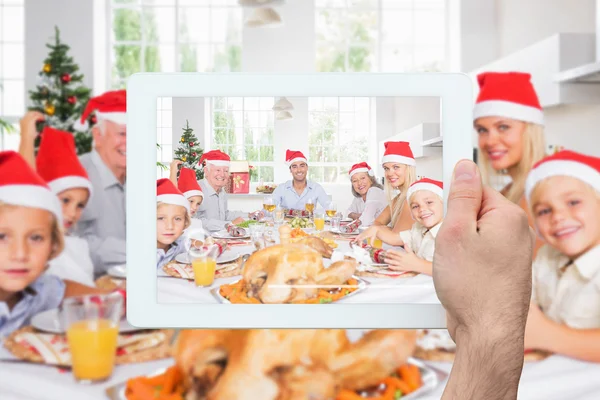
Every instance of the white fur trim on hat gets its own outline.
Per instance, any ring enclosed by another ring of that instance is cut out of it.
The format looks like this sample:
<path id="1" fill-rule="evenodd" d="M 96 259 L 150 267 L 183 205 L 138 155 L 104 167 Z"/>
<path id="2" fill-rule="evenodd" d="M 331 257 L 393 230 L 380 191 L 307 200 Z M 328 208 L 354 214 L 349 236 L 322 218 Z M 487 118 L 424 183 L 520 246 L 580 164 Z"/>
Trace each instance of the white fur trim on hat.
<path id="1" fill-rule="evenodd" d="M 37 185 L 12 185 L 0 186 L 0 202 L 20 206 L 43 209 L 53 213 L 61 227 L 63 223 L 62 208 L 58 198 L 53 192 L 44 187 Z"/>
<path id="2" fill-rule="evenodd" d="M 520 121 L 529 122 L 536 124 L 543 125 L 544 123 L 543 111 L 538 108 L 507 101 L 497 100 L 489 100 L 475 104 L 473 114 L 473 120 L 483 117 L 493 116 L 509 118 Z"/>
<path id="3" fill-rule="evenodd" d="M 203 192 L 199 190 L 190 190 L 183 193 L 187 200 L 188 198 L 195 196 L 199 196 L 203 197 Z"/>
<path id="4" fill-rule="evenodd" d="M 416 161 L 412 158 L 407 157 L 393 154 L 389 154 L 382 157 L 382 165 L 386 163 L 390 163 L 390 162 L 403 164 L 411 166 L 416 166 Z"/>
<path id="5" fill-rule="evenodd" d="M 87 179 L 83 177 L 79 176 L 65 176 L 52 181 L 48 182 L 48 185 L 53 192 L 57 195 L 62 192 L 66 190 L 77 188 L 84 188 L 89 190 L 91 196 L 92 190 L 92 186 L 91 182 Z"/>
<path id="6" fill-rule="evenodd" d="M 354 170 L 349 174 L 350 179 L 352 176 L 358 173 L 368 173 L 369 176 L 374 176 L 374 173 L 372 169 L 364 168 L 358 168 Z"/>
<path id="7" fill-rule="evenodd" d="M 408 188 L 407 195 L 407 200 L 410 200 L 411 196 L 416 192 L 422 190 L 426 190 L 430 191 L 439 196 L 443 201 L 443 189 L 436 185 L 431 183 L 425 182 L 421 182 L 423 183 L 417 183 Z"/>
<path id="8" fill-rule="evenodd" d="M 596 190 L 600 192 L 600 173 L 593 168 L 580 162 L 569 160 L 553 160 L 542 163 L 531 171 L 527 178 L 525 187 L 527 202 L 529 203 L 532 192 L 536 185 L 543 180 L 555 176 L 566 176 L 578 179 L 590 185 Z"/>
<path id="9" fill-rule="evenodd" d="M 287 165 L 290 166 L 294 163 L 297 162 L 302 162 L 307 163 L 307 159 L 302 157 L 297 157 L 287 162 Z"/>
<path id="10" fill-rule="evenodd" d="M 107 120 L 121 125 L 125 125 L 127 122 L 127 114 L 124 112 L 109 112 L 105 113 L 97 111 L 96 112 L 95 114 L 98 121 L 103 120 Z"/>
<path id="11" fill-rule="evenodd" d="M 222 160 L 206 160 L 206 163 L 209 164 L 213 165 L 217 167 L 229 167 L 230 165 L 230 161 Z"/>
<path id="12" fill-rule="evenodd" d="M 190 205 L 188 200 L 184 196 L 177 194 L 165 194 L 163 195 L 158 195 L 157 198 L 157 202 L 161 202 L 166 204 L 177 205 L 185 207 L 189 214 L 190 210 Z"/>
<path id="13" fill-rule="evenodd" d="M 89 125 L 86 119 L 82 124 L 79 117 L 74 123 L 73 125 L 73 129 L 83 132 L 87 131 L 89 129 Z"/>

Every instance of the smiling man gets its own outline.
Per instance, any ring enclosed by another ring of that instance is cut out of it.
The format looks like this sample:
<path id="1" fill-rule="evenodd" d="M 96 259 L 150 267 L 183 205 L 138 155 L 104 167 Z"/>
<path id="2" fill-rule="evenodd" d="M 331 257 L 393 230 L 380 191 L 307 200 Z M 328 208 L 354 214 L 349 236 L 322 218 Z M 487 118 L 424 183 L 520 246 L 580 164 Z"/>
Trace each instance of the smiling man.
<path id="1" fill-rule="evenodd" d="M 203 154 L 199 162 L 201 164 L 205 163 L 204 172 L 204 179 L 199 181 L 204 197 L 202 204 L 198 208 L 196 215 L 201 219 L 203 227 L 209 231 L 213 232 L 223 230 L 228 223 L 238 224 L 244 221 L 244 218 L 257 218 L 263 214 L 259 212 L 249 213 L 238 211 L 229 211 L 228 207 L 227 194 L 224 187 L 228 184 L 229 174 L 230 157 L 225 153 L 219 150 L 213 150 Z"/>
<path id="2" fill-rule="evenodd" d="M 96 276 L 103 274 L 111 266 L 126 263 L 126 216 L 125 212 L 126 172 L 126 90 L 118 90 L 108 92 L 90 99 L 81 118 L 81 124 L 85 124 L 90 114 L 94 111 L 97 123 L 92 129 L 94 143 L 93 150 L 89 153 L 81 156 L 80 160 L 87 172 L 93 187 L 93 193 L 81 217 L 77 230 L 88 242 Z"/>
<path id="3" fill-rule="evenodd" d="M 307 180 L 308 169 L 307 158 L 299 151 L 286 150 L 286 161 L 293 179 L 286 182 L 278 186 L 273 193 L 273 198 L 278 205 L 286 210 L 288 214 L 303 215 L 306 213 L 305 206 L 308 200 L 312 199 L 316 208 L 317 201 L 324 210 L 329 202 L 329 197 L 321 185 L 315 182 Z"/>

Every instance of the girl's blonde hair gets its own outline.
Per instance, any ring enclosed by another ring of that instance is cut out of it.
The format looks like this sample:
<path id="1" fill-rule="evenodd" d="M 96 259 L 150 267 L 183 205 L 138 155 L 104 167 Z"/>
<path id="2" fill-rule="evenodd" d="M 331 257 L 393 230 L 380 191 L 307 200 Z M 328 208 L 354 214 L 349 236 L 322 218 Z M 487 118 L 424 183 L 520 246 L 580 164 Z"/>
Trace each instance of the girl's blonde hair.
<path id="1" fill-rule="evenodd" d="M 416 167 L 403 164 L 405 165 L 404 182 L 399 188 L 394 188 L 388 180 L 385 180 L 384 188 L 387 196 L 391 212 L 391 227 L 395 225 L 401 214 L 403 207 L 406 202 L 406 196 L 408 189 L 416 180 Z"/>
<path id="2" fill-rule="evenodd" d="M 535 185 L 531 192 L 530 197 L 528 204 L 528 208 L 535 220 L 535 215 L 533 212 L 533 208 L 540 200 L 541 195 L 544 191 L 552 189 L 555 185 L 552 181 L 553 176 L 551 176 L 542 180 Z M 593 187 L 591 185 L 572 176 L 559 175 L 557 176 L 567 177 L 573 179 L 579 180 L 580 182 L 584 183 L 586 188 L 592 193 L 600 200 L 600 192 Z"/>
<path id="3" fill-rule="evenodd" d="M 175 206 L 183 208 L 185 217 L 184 222 L 184 229 L 187 229 L 191 224 L 191 218 L 185 207 L 178 205 L 167 203 L 162 202 L 158 201 L 157 204 L 157 211 L 159 207 L 163 205 Z"/>
<path id="4" fill-rule="evenodd" d="M 508 199 L 514 203 L 518 204 L 524 196 L 527 176 L 534 164 L 546 156 L 544 130 L 543 126 L 532 123 L 527 123 L 522 135 L 523 149 L 521 159 L 516 166 L 516 177 L 508 187 L 504 195 Z M 502 176 L 506 175 L 506 172 L 498 171 L 493 169 L 486 153 L 480 151 L 479 160 L 479 165 L 484 183 L 489 185 L 495 187 L 502 181 Z"/>
<path id="5" fill-rule="evenodd" d="M 55 215 L 48 211 L 51 216 L 51 239 L 52 249 L 48 261 L 49 261 L 55 258 L 63 251 L 65 243 L 64 240 L 64 231 L 63 227 L 59 222 Z M 26 206 L 22 206 L 11 204 L 5 203 L 0 200 L 0 213 L 3 208 L 12 209 Z"/>

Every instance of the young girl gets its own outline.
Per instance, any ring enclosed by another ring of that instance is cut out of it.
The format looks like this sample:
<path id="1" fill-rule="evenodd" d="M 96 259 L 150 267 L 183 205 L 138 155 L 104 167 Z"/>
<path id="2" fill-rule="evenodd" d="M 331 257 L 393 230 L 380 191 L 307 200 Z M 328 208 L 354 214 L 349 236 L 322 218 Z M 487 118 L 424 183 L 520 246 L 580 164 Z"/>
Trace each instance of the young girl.
<path id="1" fill-rule="evenodd" d="M 69 280 L 64 281 L 54 275 L 44 274 L 49 262 L 62 251 L 64 244 L 61 206 L 57 197 L 20 155 L 13 151 L 0 152 L 0 337 L 6 336 L 28 323 L 33 316 L 41 312 L 58 307 L 64 297 L 92 294 L 107 294 L 105 290 L 88 287 Z"/>
<path id="2" fill-rule="evenodd" d="M 179 160 L 175 160 L 171 163 L 170 174 L 170 179 L 172 183 L 176 185 L 180 192 L 182 192 L 189 202 L 190 208 L 190 214 L 191 220 L 190 229 L 191 231 L 202 230 L 202 221 L 198 218 L 194 218 L 199 206 L 203 203 L 203 193 L 201 188 L 196 179 L 196 174 L 194 170 L 188 168 L 182 167 L 179 173 L 179 179 L 177 179 L 177 172 L 178 166 L 183 163 Z"/>
<path id="3" fill-rule="evenodd" d="M 46 126 L 42 132 L 40 145 L 35 162 L 35 167 L 38 173 L 46 182 L 50 188 L 58 197 L 62 207 L 63 226 L 66 232 L 64 250 L 54 259 L 50 263 L 48 273 L 90 286 L 94 286 L 94 269 L 86 240 L 73 236 L 72 232 L 91 196 L 92 186 L 87 174 L 77 157 L 73 135 L 69 133 L 51 128 Z M 28 112 L 21 121 L 21 135 L 20 152 L 23 157 L 31 162 L 34 157 L 34 141 L 37 135 L 35 124 L 43 115 L 37 112 Z"/>
<path id="4" fill-rule="evenodd" d="M 157 180 L 157 270 L 172 260 L 179 254 L 186 251 L 183 234 L 184 230 L 190 226 L 190 207 L 189 202 L 185 197 L 175 186 L 169 179 L 164 178 Z"/>
<path id="5" fill-rule="evenodd" d="M 414 223 L 410 230 L 403 231 L 397 234 L 380 226 L 373 226 L 357 236 L 356 241 L 370 240 L 375 237 L 392 246 L 403 246 L 406 252 L 401 252 L 390 249 L 386 251 L 385 261 L 393 270 L 412 271 L 432 275 L 432 264 L 435 247 L 435 238 L 443 220 L 443 182 L 424 178 L 410 186 L 407 192 L 407 200 Z"/>
<path id="6" fill-rule="evenodd" d="M 540 161 L 531 171 L 526 182 L 526 194 L 538 234 L 546 243 L 539 251 L 533 264 L 532 297 L 525 338 L 526 348 L 543 350 L 589 361 L 600 362 L 600 158 L 585 155 L 569 151 L 562 151 Z"/>

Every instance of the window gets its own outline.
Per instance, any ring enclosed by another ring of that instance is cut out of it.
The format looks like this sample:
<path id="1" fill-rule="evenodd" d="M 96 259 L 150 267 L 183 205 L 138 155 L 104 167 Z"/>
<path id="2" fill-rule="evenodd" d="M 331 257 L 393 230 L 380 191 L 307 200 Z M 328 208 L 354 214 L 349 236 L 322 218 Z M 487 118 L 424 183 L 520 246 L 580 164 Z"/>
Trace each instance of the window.
<path id="1" fill-rule="evenodd" d="M 446 35 L 445 0 L 316 0 L 316 52 L 317 70 L 321 72 L 378 72 L 439 71 L 444 69 L 446 53 Z"/>
<path id="2" fill-rule="evenodd" d="M 168 168 L 173 159 L 172 132 L 172 98 L 158 98 L 157 103 L 157 161 L 163 164 L 165 168 L 157 166 L 157 178 L 168 178 L 170 172 Z"/>
<path id="3" fill-rule="evenodd" d="M 6 127 L 11 125 L 18 131 L 18 122 L 25 110 L 24 67 L 24 0 L 0 0 L 0 150 L 17 149 L 20 140 L 18 132 L 7 133 Z"/>
<path id="4" fill-rule="evenodd" d="M 127 78 L 135 72 L 224 72 L 241 70 L 241 52 L 242 8 L 234 0 L 110 0 L 108 14 L 110 38 L 109 43 L 110 62 L 109 85 L 115 88 L 124 87 Z"/>
<path id="5" fill-rule="evenodd" d="M 252 178 L 251 182 L 274 182 L 274 113 L 272 109 L 274 102 L 274 97 L 247 98 L 237 97 L 220 97 L 211 99 L 212 118 L 211 137 L 212 149 L 219 149 L 228 154 L 232 160 L 247 160 L 257 169 Z"/>
<path id="6" fill-rule="evenodd" d="M 374 101 L 369 98 L 361 97 L 334 97 L 332 98 L 309 98 L 309 180 L 325 183 L 347 183 L 349 169 L 353 164 L 369 160 L 369 139 L 375 135 L 371 130 L 371 111 Z"/>

